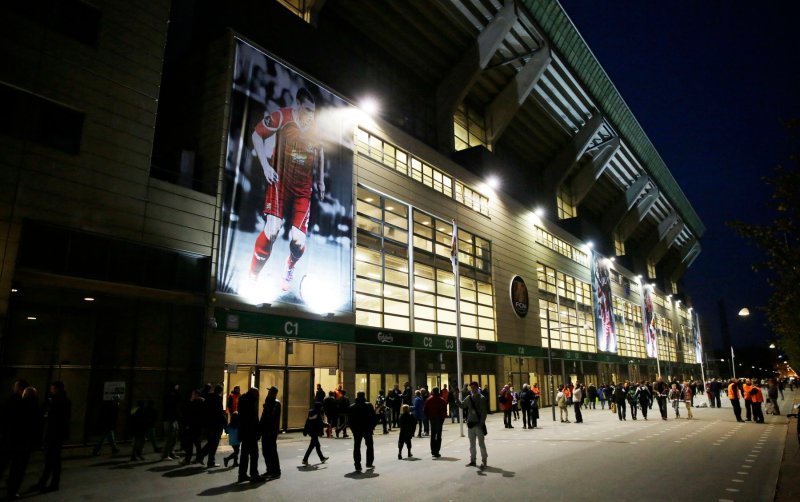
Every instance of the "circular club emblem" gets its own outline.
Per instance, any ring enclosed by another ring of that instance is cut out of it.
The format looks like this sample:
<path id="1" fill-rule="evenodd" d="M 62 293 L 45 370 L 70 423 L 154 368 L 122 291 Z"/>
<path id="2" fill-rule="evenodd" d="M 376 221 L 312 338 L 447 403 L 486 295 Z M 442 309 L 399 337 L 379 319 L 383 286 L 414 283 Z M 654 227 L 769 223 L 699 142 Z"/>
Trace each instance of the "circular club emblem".
<path id="1" fill-rule="evenodd" d="M 511 282 L 510 291 L 512 306 L 516 314 L 521 318 L 527 316 L 529 304 L 528 291 L 523 279 L 519 276 L 514 276 Z"/>

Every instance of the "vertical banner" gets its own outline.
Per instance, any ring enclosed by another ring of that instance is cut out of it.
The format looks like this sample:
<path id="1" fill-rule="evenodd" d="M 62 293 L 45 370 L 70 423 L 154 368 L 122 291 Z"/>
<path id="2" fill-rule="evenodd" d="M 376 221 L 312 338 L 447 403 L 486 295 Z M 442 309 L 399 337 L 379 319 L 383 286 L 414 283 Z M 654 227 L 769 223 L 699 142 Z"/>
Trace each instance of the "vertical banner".
<path id="1" fill-rule="evenodd" d="M 695 354 L 695 359 L 696 363 L 702 364 L 702 355 L 703 351 L 702 346 L 702 341 L 699 323 L 699 317 L 696 311 L 693 311 L 692 316 L 692 324 L 693 342 Z"/>
<path id="2" fill-rule="evenodd" d="M 609 262 L 596 252 L 592 252 L 591 270 L 594 301 L 595 321 L 597 337 L 597 350 L 617 353 L 617 342 L 613 312 L 613 303 Z"/>
<path id="3" fill-rule="evenodd" d="M 658 357 L 658 349 L 656 335 L 656 320 L 653 306 L 652 295 L 650 287 L 642 285 L 644 308 L 644 330 L 646 351 L 648 357 L 654 358 Z"/>
<path id="4" fill-rule="evenodd" d="M 224 175 L 222 214 L 217 263 L 217 291 L 240 296 L 247 303 L 292 305 L 302 309 L 320 313 L 352 312 L 353 135 L 356 115 L 355 108 L 319 85 L 237 38 L 230 112 L 229 136 Z"/>

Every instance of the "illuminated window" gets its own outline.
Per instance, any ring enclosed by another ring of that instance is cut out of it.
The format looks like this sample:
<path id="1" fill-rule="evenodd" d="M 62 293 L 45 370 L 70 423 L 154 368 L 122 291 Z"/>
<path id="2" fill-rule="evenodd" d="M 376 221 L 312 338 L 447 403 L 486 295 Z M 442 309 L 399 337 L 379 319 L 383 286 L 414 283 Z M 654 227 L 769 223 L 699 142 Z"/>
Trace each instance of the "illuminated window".
<path id="1" fill-rule="evenodd" d="M 656 268 L 654 263 L 648 261 L 647 266 L 647 272 L 648 278 L 653 279 L 657 278 L 656 277 Z"/>
<path id="2" fill-rule="evenodd" d="M 584 266 L 588 266 L 588 254 L 558 238 L 540 226 L 536 226 L 536 237 L 538 242 L 546 247 L 563 255 Z"/>
<path id="3" fill-rule="evenodd" d="M 452 336 L 456 336 L 456 286 L 450 258 L 453 225 L 360 186 L 357 193 L 356 298 L 356 323 L 361 325 Z M 490 242 L 459 228 L 458 250 L 460 267 L 461 331 L 462 337 L 495 341 L 494 308 L 491 274 L 491 253 Z M 412 236 L 409 240 L 408 211 L 412 211 Z M 410 274 L 413 274 L 413 312 L 411 312 Z M 414 246 L 414 263 L 409 265 L 409 245 Z"/>
<path id="4" fill-rule="evenodd" d="M 626 250 L 625 249 L 625 240 L 621 239 L 619 235 L 615 235 L 614 241 L 615 253 L 616 256 L 621 256 L 625 255 Z"/>
<path id="5" fill-rule="evenodd" d="M 306 22 L 311 22 L 312 11 L 316 3 L 321 3 L 320 0 L 278 0 L 278 3 L 282 5 L 290 11 L 302 19 Z"/>
<path id="6" fill-rule="evenodd" d="M 408 239 L 408 206 L 381 196 L 362 187 L 358 187 L 357 196 L 357 206 L 356 285 L 356 324 L 402 330 L 406 331 L 410 330 Z"/>
<path id="7" fill-rule="evenodd" d="M 674 281 L 670 281 L 671 293 L 674 295 L 678 293 L 678 286 L 676 282 Z"/>
<path id="8" fill-rule="evenodd" d="M 545 347 L 549 340 L 550 348 L 596 352 L 596 340 L 595 336 L 591 285 L 555 270 L 538 262 L 537 267 L 538 286 L 540 293 L 539 303 L 542 344 Z"/>
<path id="9" fill-rule="evenodd" d="M 565 187 L 561 187 L 557 196 L 557 204 L 558 218 L 561 219 L 573 218 L 577 216 L 577 209 L 572 202 L 572 197 Z"/>
<path id="10" fill-rule="evenodd" d="M 450 259 L 452 234 L 452 223 L 437 219 L 414 208 L 413 218 L 414 272 L 414 330 L 417 332 L 456 336 L 456 299 L 455 280 Z M 460 228 L 458 245 L 460 285 L 461 337 L 495 341 L 494 307 L 491 277 L 491 254 L 489 242 Z"/>
<path id="11" fill-rule="evenodd" d="M 490 150 L 492 146 L 487 144 L 485 122 L 484 118 L 477 110 L 462 103 L 456 111 L 453 118 L 454 122 L 454 138 L 455 150 L 458 151 L 477 146 L 483 146 Z"/>
<path id="12" fill-rule="evenodd" d="M 644 330 L 642 320 L 642 313 L 640 307 L 617 296 L 613 296 L 613 303 L 619 354 L 625 357 L 630 357 L 645 358 Z"/>
<path id="13" fill-rule="evenodd" d="M 489 199 L 451 176 L 431 166 L 420 159 L 405 152 L 362 129 L 356 129 L 356 148 L 358 153 L 374 160 L 393 170 L 413 179 L 418 182 L 484 215 L 489 217 Z"/>
<path id="14" fill-rule="evenodd" d="M 672 330 L 672 324 L 671 320 L 660 315 L 656 317 L 656 329 L 659 358 L 664 361 L 668 361 L 677 362 L 676 351 L 676 345 Z"/>

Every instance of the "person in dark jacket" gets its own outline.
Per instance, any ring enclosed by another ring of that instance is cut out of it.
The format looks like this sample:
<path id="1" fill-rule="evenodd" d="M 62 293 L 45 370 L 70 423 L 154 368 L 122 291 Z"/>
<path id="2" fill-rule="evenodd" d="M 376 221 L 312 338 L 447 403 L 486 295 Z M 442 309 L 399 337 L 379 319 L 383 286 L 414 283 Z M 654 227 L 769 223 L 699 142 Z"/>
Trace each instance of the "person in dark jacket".
<path id="1" fill-rule="evenodd" d="M 15 403 L 14 408 L 5 410 L 9 413 L 8 431 L 14 433 L 9 435 L 7 445 L 10 456 L 9 475 L 7 481 L 7 492 L 9 501 L 20 497 L 18 491 L 22 485 L 25 476 L 32 451 L 39 446 L 41 438 L 41 416 L 38 403 L 38 394 L 36 388 L 28 386 L 23 380 L 25 386 L 21 396 Z"/>
<path id="2" fill-rule="evenodd" d="M 178 437 L 178 419 L 180 403 L 180 386 L 177 384 L 170 385 L 165 393 L 163 401 L 163 421 L 162 421 L 164 436 L 164 444 L 161 459 L 164 460 L 168 458 L 174 460 L 176 459 L 174 451 Z"/>
<path id="3" fill-rule="evenodd" d="M 597 388 L 594 383 L 590 383 L 586 390 L 587 390 L 588 408 L 591 409 L 596 409 L 597 393 Z"/>
<path id="4" fill-rule="evenodd" d="M 389 390 L 386 399 L 387 406 L 390 413 L 390 429 L 399 427 L 400 413 L 402 405 L 402 395 L 397 384 L 395 384 L 393 388 Z"/>
<path id="5" fill-rule="evenodd" d="M 6 468 L 11 464 L 12 444 L 17 435 L 14 425 L 24 391 L 29 385 L 26 380 L 21 379 L 14 382 L 11 395 L 6 402 L 0 414 L 0 478 L 4 475 Z"/>
<path id="6" fill-rule="evenodd" d="M 130 461 L 141 460 L 145 460 L 142 454 L 145 441 L 145 437 L 147 428 L 145 410 L 143 401 L 137 401 L 136 405 L 131 413 L 130 425 L 130 429 L 133 439 L 133 443 L 131 452 Z"/>
<path id="7" fill-rule="evenodd" d="M 354 403 L 350 406 L 349 413 L 349 421 L 354 440 L 353 457 L 356 471 L 361 471 L 361 447 L 362 439 L 366 446 L 366 467 L 369 469 L 374 469 L 373 429 L 376 423 L 376 418 L 374 408 L 371 403 L 367 402 L 364 391 L 359 391 Z"/>
<path id="8" fill-rule="evenodd" d="M 381 389 L 377 398 L 375 404 L 376 413 L 381 424 L 383 429 L 383 434 L 387 434 L 389 431 L 388 427 L 386 399 L 385 392 L 383 389 Z"/>
<path id="9" fill-rule="evenodd" d="M 100 409 L 99 426 L 102 435 L 99 441 L 96 445 L 93 451 L 94 456 L 99 455 L 101 449 L 107 438 L 112 450 L 112 454 L 118 453 L 119 449 L 116 444 L 115 433 L 118 422 L 120 403 L 120 397 L 117 395 L 113 395 L 111 400 L 106 400 L 102 401 Z"/>
<path id="10" fill-rule="evenodd" d="M 148 400 L 146 404 L 145 411 L 146 438 L 146 442 L 149 440 L 153 447 L 155 453 L 161 452 L 161 448 L 158 446 L 156 438 L 156 426 L 158 419 L 158 413 L 152 400 Z"/>
<path id="11" fill-rule="evenodd" d="M 54 381 L 50 388 L 51 395 L 44 411 L 44 418 L 46 426 L 44 437 L 45 457 L 44 469 L 37 485 L 39 491 L 59 491 L 61 471 L 61 453 L 64 441 L 68 439 L 71 417 L 71 402 L 67 397 L 64 384 L 60 381 Z"/>
<path id="12" fill-rule="evenodd" d="M 319 439 L 324 434 L 325 424 L 323 417 L 322 402 L 316 401 L 313 408 L 309 412 L 304 430 L 304 434 L 310 437 L 310 442 L 303 459 L 302 464 L 307 465 L 311 453 L 315 448 L 322 464 L 329 459 L 323 455 Z"/>
<path id="13" fill-rule="evenodd" d="M 186 454 L 181 464 L 186 465 L 191 464 L 193 452 L 196 452 L 197 457 L 196 462 L 203 463 L 200 458 L 202 429 L 205 410 L 205 401 L 201 396 L 201 392 L 193 389 L 190 400 L 183 404 L 181 415 L 181 429 L 183 449 Z"/>
<path id="14" fill-rule="evenodd" d="M 617 384 L 614 388 L 613 393 L 613 398 L 615 405 L 616 403 L 618 417 L 620 421 L 627 420 L 626 415 L 626 401 L 628 392 L 627 383 L 625 385 L 621 384 Z"/>
<path id="15" fill-rule="evenodd" d="M 657 401 L 662 420 L 667 420 L 667 402 L 669 391 L 669 387 L 665 381 L 664 383 L 663 377 L 659 376 L 654 386 L 654 391 L 655 397 Z"/>
<path id="16" fill-rule="evenodd" d="M 316 387 L 315 398 L 315 402 L 320 402 L 320 403 L 325 399 L 326 395 L 323 389 L 322 388 L 321 384 L 317 384 Z"/>
<path id="17" fill-rule="evenodd" d="M 245 394 L 241 396 L 238 403 L 239 425 L 239 439 L 241 443 L 241 454 L 238 473 L 238 482 L 249 481 L 254 483 L 264 481 L 258 472 L 258 441 L 261 436 L 259 424 L 258 408 L 259 390 L 252 386 Z"/>
<path id="18" fill-rule="evenodd" d="M 424 404 L 424 414 L 430 422 L 430 439 L 431 455 L 435 458 L 441 458 L 440 452 L 442 440 L 442 434 L 444 421 L 447 415 L 447 403 L 440 397 L 440 388 L 434 387 L 431 394 L 426 400 Z"/>
<path id="19" fill-rule="evenodd" d="M 277 398 L 278 392 L 278 388 L 274 386 L 269 388 L 264 404 L 260 421 L 260 426 L 262 437 L 262 453 L 265 459 L 266 471 L 266 477 L 272 479 L 278 479 L 281 475 L 281 471 L 279 458 L 277 450 L 277 439 L 279 432 L 281 413 L 281 403 Z"/>
<path id="20" fill-rule="evenodd" d="M 325 415 L 327 420 L 326 429 L 326 435 L 329 439 L 331 437 L 333 428 L 336 427 L 338 420 L 338 404 L 336 400 L 334 391 L 329 391 L 328 395 L 322 402 Z"/>
<path id="21" fill-rule="evenodd" d="M 399 420 L 398 456 L 398 460 L 402 460 L 402 451 L 404 445 L 407 449 L 407 457 L 412 457 L 411 447 L 416 427 L 416 421 L 410 411 L 410 407 L 407 405 L 403 405 L 401 409 L 401 414 Z"/>
<path id="22" fill-rule="evenodd" d="M 640 385 L 636 391 L 636 396 L 638 400 L 642 413 L 644 420 L 647 420 L 647 413 L 648 409 L 652 406 L 652 396 L 650 391 L 645 381 L 642 381 Z"/>
<path id="23" fill-rule="evenodd" d="M 216 453 L 222 433 L 227 421 L 223 407 L 223 387 L 220 385 L 216 385 L 212 393 L 207 394 L 205 405 L 203 420 L 203 427 L 206 432 L 207 438 L 207 442 L 198 455 L 198 460 L 202 463 L 203 459 L 207 456 L 207 468 L 217 467 L 216 460 Z"/>
<path id="24" fill-rule="evenodd" d="M 340 388 L 340 396 L 337 400 L 338 418 L 336 429 L 336 437 L 338 438 L 340 433 L 343 433 L 343 438 L 349 438 L 347 432 L 349 417 L 350 401 L 346 391 Z"/>
<path id="25" fill-rule="evenodd" d="M 413 405 L 414 393 L 409 382 L 404 382 L 404 389 L 402 393 L 402 404 L 406 404 L 411 407 Z"/>

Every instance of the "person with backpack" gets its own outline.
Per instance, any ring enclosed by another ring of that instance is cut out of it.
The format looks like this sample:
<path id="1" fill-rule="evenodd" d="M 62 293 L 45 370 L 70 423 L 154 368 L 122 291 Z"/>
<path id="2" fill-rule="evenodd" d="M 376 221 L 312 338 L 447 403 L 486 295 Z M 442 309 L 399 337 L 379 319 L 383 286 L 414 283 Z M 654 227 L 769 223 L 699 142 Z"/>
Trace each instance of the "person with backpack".
<path id="1" fill-rule="evenodd" d="M 565 391 L 565 387 L 563 384 L 558 386 L 558 392 L 556 396 L 556 403 L 559 409 L 561 423 L 569 423 L 569 418 L 567 402 Z"/>
<path id="2" fill-rule="evenodd" d="M 329 459 L 323 455 L 319 438 L 324 434 L 325 424 L 323 417 L 323 410 L 322 403 L 318 401 L 314 403 L 313 408 L 309 410 L 308 415 L 302 435 L 310 437 L 310 442 L 302 461 L 302 465 L 308 465 L 308 461 L 311 453 L 315 448 L 321 463 L 324 463 Z"/>
<path id="3" fill-rule="evenodd" d="M 631 411 L 631 415 L 633 420 L 637 420 L 637 414 L 638 402 L 637 393 L 636 395 L 638 389 L 634 386 L 627 387 L 627 401 Z"/>

